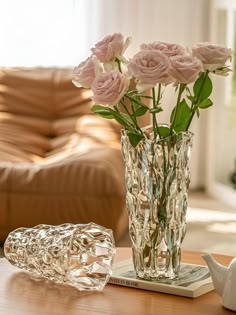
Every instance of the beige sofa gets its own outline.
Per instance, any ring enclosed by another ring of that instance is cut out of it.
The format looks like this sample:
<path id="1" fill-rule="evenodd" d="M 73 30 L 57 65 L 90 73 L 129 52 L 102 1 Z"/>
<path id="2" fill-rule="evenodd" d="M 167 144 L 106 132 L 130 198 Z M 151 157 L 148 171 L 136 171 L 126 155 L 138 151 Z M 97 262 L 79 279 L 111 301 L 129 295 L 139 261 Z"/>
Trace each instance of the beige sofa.
<path id="1" fill-rule="evenodd" d="M 71 84 L 72 74 L 72 69 L 40 68 L 0 68 L 0 242 L 4 240 L 10 231 L 21 226 L 33 226 L 40 223 L 59 224 L 66 222 L 77 223 L 95 222 L 109 228 L 113 229 L 116 240 L 121 238 L 128 225 L 125 204 L 124 165 L 121 154 L 120 145 L 120 128 L 110 120 L 103 119 L 91 114 L 90 91 L 76 88 Z"/>

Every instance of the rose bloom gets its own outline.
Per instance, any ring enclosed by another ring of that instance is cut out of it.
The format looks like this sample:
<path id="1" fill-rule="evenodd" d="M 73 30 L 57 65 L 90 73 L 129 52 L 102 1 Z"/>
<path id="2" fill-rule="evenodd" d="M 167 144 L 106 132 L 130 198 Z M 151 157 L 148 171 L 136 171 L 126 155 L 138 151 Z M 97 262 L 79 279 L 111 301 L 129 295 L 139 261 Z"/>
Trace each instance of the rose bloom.
<path id="1" fill-rule="evenodd" d="M 232 53 L 233 53 L 231 49 L 220 45 L 211 44 L 206 42 L 202 42 L 204 43 L 199 43 L 195 45 L 192 49 L 193 56 L 194 56 L 201 60 L 204 66 L 204 68 L 210 71 L 214 71 L 225 66 L 226 61 L 232 59 Z"/>
<path id="2" fill-rule="evenodd" d="M 177 56 L 170 58 L 171 64 L 170 75 L 179 83 L 188 84 L 194 82 L 197 78 L 199 74 L 202 69 L 202 65 L 201 61 L 191 56 L 187 55 L 182 55 L 184 56 Z"/>
<path id="3" fill-rule="evenodd" d="M 115 58 L 116 57 L 122 56 L 122 55 L 129 45 L 131 40 L 130 38 L 127 38 L 125 42 L 122 33 L 115 33 L 112 35 L 106 36 L 105 38 L 97 43 L 94 48 L 91 49 L 92 53 L 102 62 L 108 62 Z"/>
<path id="4" fill-rule="evenodd" d="M 124 95 L 128 89 L 130 80 L 126 73 L 121 73 L 118 71 L 111 71 L 109 72 L 103 73 L 96 77 L 91 87 L 93 92 L 93 99 L 95 103 L 103 105 L 114 105 L 118 104 L 121 99 Z"/>
<path id="5" fill-rule="evenodd" d="M 139 81 L 137 88 L 140 92 L 144 91 L 146 89 L 153 87 L 158 83 L 169 83 L 170 79 L 169 72 L 170 67 L 170 63 L 169 58 L 160 52 L 156 50 L 142 50 L 136 54 L 131 60 L 128 64 L 128 72 L 133 76 Z"/>
<path id="6" fill-rule="evenodd" d="M 78 87 L 90 88 L 95 78 L 98 73 L 102 72 L 102 67 L 99 62 L 97 58 L 94 56 L 87 58 L 84 62 L 80 63 L 77 67 L 74 68 L 73 73 L 74 78 L 72 81 L 75 86 Z"/>
<path id="7" fill-rule="evenodd" d="M 180 45 L 176 44 L 169 43 L 165 42 L 155 41 L 154 42 L 147 44 L 143 44 L 141 45 L 141 49 L 150 50 L 156 50 L 160 51 L 164 54 L 169 57 L 173 57 L 173 56 L 186 54 L 186 51 L 184 47 Z"/>

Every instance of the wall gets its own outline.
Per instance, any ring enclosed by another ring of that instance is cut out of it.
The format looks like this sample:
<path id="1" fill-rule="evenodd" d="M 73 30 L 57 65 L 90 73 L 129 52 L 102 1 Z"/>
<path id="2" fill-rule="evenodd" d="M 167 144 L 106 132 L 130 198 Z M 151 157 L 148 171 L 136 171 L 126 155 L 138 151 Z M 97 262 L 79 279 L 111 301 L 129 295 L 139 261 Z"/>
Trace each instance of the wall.
<path id="1" fill-rule="evenodd" d="M 214 78 L 214 104 L 215 110 L 210 113 L 209 120 L 208 147 L 207 184 L 206 186 L 208 193 L 236 209 L 236 191 L 230 181 L 230 176 L 234 169 L 234 164 L 236 156 L 236 97 L 232 95 L 232 79 L 235 74 L 235 58 L 233 58 L 232 67 L 234 70 L 227 78 L 217 77 Z M 236 0 L 211 0 L 211 12 L 212 16 L 211 21 L 211 40 L 225 46 L 230 47 L 235 51 L 236 43 Z"/>

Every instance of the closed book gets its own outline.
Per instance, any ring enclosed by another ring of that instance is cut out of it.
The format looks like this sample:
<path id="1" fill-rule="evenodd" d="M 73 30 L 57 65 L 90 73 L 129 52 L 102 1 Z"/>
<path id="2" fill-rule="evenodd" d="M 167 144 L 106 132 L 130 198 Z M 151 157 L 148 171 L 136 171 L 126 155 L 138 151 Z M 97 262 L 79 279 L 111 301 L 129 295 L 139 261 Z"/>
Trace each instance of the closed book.
<path id="1" fill-rule="evenodd" d="M 187 297 L 194 298 L 198 297 L 214 289 L 211 277 L 207 266 L 192 264 L 182 263 L 180 268 L 179 277 L 173 280 L 168 279 L 152 280 L 145 280 L 137 278 L 133 267 L 132 259 L 127 259 L 129 260 L 124 260 L 113 265 L 112 271 L 112 275 L 109 281 L 110 284 L 118 285 L 159 292 Z"/>

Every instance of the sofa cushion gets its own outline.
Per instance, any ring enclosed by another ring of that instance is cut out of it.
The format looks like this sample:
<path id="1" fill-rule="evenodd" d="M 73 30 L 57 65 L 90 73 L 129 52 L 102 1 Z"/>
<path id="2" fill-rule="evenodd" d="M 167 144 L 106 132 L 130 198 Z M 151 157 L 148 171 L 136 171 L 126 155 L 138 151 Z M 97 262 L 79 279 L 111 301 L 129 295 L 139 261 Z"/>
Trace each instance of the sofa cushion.
<path id="1" fill-rule="evenodd" d="M 26 116 L 41 117 L 52 119 L 56 117 L 67 117 L 77 115 L 83 115 L 90 112 L 91 100 L 90 101 L 91 92 L 86 89 L 79 89 L 74 86 L 71 81 L 72 77 L 72 69 L 46 68 L 0 68 L 0 112 L 7 112 L 14 113 Z"/>

